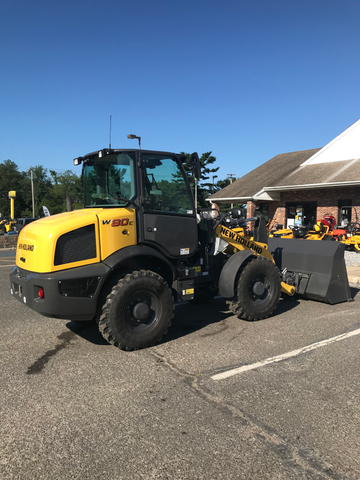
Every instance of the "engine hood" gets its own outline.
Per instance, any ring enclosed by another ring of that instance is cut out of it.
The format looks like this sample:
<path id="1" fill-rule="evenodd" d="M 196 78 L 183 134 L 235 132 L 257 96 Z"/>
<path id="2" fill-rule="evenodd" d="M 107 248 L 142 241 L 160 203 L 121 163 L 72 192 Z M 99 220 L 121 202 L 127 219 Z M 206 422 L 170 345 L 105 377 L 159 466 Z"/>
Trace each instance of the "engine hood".
<path id="1" fill-rule="evenodd" d="M 94 228 L 96 250 L 94 247 L 95 256 L 90 259 L 71 263 L 71 267 L 75 267 L 89 263 L 100 261 L 99 236 L 98 214 L 104 209 L 83 209 L 51 216 L 45 217 L 31 223 L 22 229 L 19 233 L 16 256 L 16 265 L 21 268 L 30 271 L 40 273 L 46 273 L 63 269 L 65 265 L 55 265 L 55 251 L 59 237 L 65 234 L 79 229 L 83 227 Z"/>

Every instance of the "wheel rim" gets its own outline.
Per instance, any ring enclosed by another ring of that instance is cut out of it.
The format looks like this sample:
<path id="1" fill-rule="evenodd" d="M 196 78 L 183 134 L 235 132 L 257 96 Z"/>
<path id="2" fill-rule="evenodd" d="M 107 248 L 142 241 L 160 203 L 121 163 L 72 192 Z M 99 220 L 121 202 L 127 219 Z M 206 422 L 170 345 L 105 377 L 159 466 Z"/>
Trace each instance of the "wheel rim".
<path id="1" fill-rule="evenodd" d="M 157 296 L 151 291 L 144 290 L 142 291 L 138 291 L 130 296 L 126 302 L 123 311 L 123 318 L 126 325 L 129 329 L 138 331 L 139 332 L 145 332 L 152 329 L 159 321 L 161 313 L 161 304 Z"/>
<path id="2" fill-rule="evenodd" d="M 262 273 L 258 273 L 253 275 L 250 280 L 248 286 L 248 293 L 249 297 L 253 304 L 260 305 L 266 303 L 270 295 L 271 291 L 271 285 L 270 281 L 266 275 Z"/>

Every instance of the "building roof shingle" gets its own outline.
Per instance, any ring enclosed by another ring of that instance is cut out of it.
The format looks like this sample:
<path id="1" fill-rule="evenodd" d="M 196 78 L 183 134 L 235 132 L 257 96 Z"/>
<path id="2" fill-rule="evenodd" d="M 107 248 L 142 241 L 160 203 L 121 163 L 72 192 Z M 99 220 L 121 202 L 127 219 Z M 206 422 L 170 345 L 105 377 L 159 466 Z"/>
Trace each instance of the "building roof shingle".
<path id="1" fill-rule="evenodd" d="M 218 192 L 207 199 L 211 201 L 220 201 L 243 200 L 252 198 L 261 199 L 278 199 L 281 191 L 287 189 L 317 188 L 330 186 L 339 186 L 360 184 L 360 145 L 359 141 L 360 129 L 360 119 L 321 149 L 314 149 L 281 154 L 274 157 Z"/>
<path id="2" fill-rule="evenodd" d="M 300 166 L 304 162 L 321 149 L 311 149 L 302 151 L 280 154 L 274 157 L 218 192 L 210 196 L 209 200 L 217 201 L 215 199 L 234 198 L 244 198 L 251 197 L 261 190 L 265 187 L 271 187 L 281 185 L 285 185 L 284 181 L 286 177 L 296 171 Z"/>

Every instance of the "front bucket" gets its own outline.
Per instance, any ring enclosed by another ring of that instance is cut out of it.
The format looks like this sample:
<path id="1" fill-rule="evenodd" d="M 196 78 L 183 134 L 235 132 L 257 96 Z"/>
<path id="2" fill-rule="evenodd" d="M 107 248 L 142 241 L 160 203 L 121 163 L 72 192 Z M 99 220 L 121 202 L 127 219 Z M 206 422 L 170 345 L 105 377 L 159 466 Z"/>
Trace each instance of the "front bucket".
<path id="1" fill-rule="evenodd" d="M 351 300 L 350 290 L 344 257 L 345 246 L 339 242 L 334 241 L 269 238 L 268 243 L 269 250 L 273 256 L 278 268 L 282 271 L 286 268 L 289 272 L 293 272 L 298 275 L 298 281 L 295 292 L 306 298 L 332 304 L 340 303 Z"/>

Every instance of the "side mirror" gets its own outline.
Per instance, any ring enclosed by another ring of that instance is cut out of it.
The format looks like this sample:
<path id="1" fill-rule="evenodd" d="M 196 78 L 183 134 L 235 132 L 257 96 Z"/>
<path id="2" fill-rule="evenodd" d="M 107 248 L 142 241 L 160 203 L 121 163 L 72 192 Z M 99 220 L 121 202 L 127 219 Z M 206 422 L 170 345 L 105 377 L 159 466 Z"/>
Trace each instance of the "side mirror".
<path id="1" fill-rule="evenodd" d="M 201 176 L 201 167 L 199 157 L 197 152 L 193 152 L 191 156 L 193 161 L 193 173 L 196 179 L 199 180 Z"/>

